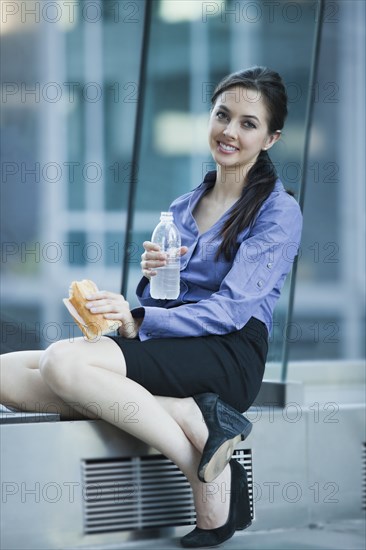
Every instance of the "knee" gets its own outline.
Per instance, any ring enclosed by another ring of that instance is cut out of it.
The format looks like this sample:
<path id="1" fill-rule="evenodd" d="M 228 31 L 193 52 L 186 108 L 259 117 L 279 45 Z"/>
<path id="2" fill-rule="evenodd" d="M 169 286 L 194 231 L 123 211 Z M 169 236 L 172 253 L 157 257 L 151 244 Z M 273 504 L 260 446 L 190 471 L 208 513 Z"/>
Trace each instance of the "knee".
<path id="1" fill-rule="evenodd" d="M 67 341 L 60 341 L 52 344 L 45 350 L 40 360 L 39 369 L 42 377 L 49 387 L 56 393 L 61 396 L 69 393 L 76 383 L 80 368 L 80 359 L 75 349 L 72 349 L 72 344 Z"/>

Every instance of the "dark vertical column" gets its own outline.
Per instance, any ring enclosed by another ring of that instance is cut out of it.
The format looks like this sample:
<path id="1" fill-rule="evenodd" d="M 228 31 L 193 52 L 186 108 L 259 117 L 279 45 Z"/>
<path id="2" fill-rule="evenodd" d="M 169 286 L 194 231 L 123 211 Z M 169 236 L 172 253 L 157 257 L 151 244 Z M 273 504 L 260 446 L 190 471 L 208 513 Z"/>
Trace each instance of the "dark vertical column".
<path id="1" fill-rule="evenodd" d="M 145 96 L 146 84 L 147 65 L 151 23 L 152 5 L 152 0 L 145 0 L 144 21 L 141 56 L 139 75 L 138 92 L 138 99 L 135 126 L 132 159 L 131 176 L 128 196 L 127 213 L 125 233 L 125 243 L 122 270 L 121 292 L 124 296 L 127 292 L 129 261 L 129 245 L 132 241 L 133 223 L 133 218 L 135 210 L 135 201 L 138 173 L 138 168 L 143 122 L 144 100 Z"/>
<path id="2" fill-rule="evenodd" d="M 313 91 L 318 72 L 319 59 L 324 15 L 324 8 L 325 0 L 319 0 L 318 13 L 314 38 L 313 52 L 309 80 L 309 91 L 307 103 L 307 109 L 305 123 L 305 136 L 303 153 L 302 158 L 302 174 L 299 193 L 299 204 L 302 211 L 303 209 L 305 192 L 306 178 L 306 170 L 308 162 L 310 139 L 310 135 L 313 118 L 314 102 Z M 292 317 L 295 288 L 296 276 L 297 272 L 298 258 L 296 257 L 292 269 L 289 295 L 289 299 L 285 327 L 287 327 Z M 288 345 L 286 337 L 283 344 L 283 363 L 282 368 L 281 381 L 285 382 L 287 378 L 288 364 Z M 286 329 L 285 334 L 288 334 Z"/>

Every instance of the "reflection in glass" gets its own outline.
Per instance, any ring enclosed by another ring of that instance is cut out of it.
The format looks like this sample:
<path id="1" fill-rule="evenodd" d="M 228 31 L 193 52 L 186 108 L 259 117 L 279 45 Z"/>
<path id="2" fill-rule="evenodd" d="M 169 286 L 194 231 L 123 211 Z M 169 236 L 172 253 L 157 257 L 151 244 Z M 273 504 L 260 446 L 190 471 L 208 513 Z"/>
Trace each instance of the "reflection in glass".
<path id="1" fill-rule="evenodd" d="M 58 338 L 69 338 L 69 317 L 62 302 L 72 280 L 87 278 L 95 280 L 99 287 L 115 291 L 120 291 L 121 268 L 136 107 L 144 2 L 114 1 L 90 2 L 88 8 L 84 2 L 57 2 L 59 21 L 51 22 L 41 14 L 51 14 L 52 10 L 42 12 L 41 2 L 31 2 L 40 13 L 40 22 L 35 25 L 33 16 L 23 21 L 9 17 L 9 24 L 1 28 L 1 76 L 3 84 L 14 83 L 13 93 L 9 93 L 2 107 L 1 157 L 9 168 L 14 168 L 2 183 L 2 244 L 6 246 L 2 275 L 2 325 L 5 331 L 11 328 L 15 335 L 6 337 L 6 351 L 28 348 L 42 349 L 51 343 L 54 335 L 41 328 L 53 323 L 60 328 Z M 40 327 L 38 339 L 32 333 L 35 324 Z M 82 335 L 76 328 L 74 336 Z"/>

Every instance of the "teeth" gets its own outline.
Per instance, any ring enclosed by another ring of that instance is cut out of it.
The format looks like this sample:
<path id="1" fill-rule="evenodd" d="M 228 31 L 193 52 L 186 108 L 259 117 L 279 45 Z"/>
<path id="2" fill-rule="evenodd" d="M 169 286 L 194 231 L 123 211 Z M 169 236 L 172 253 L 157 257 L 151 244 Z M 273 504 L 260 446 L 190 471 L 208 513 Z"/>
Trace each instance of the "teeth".
<path id="1" fill-rule="evenodd" d="M 236 148 L 225 144 L 221 142 L 220 143 L 221 148 L 222 148 L 227 151 L 234 151 L 238 150 Z"/>

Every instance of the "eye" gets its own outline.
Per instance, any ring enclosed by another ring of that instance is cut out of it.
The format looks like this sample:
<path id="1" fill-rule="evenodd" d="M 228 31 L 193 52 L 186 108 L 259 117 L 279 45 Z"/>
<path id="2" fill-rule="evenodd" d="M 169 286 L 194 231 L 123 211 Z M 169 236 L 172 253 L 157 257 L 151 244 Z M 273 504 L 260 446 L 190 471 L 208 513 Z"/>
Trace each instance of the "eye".
<path id="1" fill-rule="evenodd" d="M 246 121 L 242 123 L 243 127 L 253 129 L 257 128 L 256 127 L 254 123 L 253 125 L 253 123 L 249 121 Z"/>
<path id="2" fill-rule="evenodd" d="M 227 113 L 223 112 L 225 111 L 218 111 L 216 114 L 216 117 L 220 120 L 229 118 L 228 117 Z"/>

